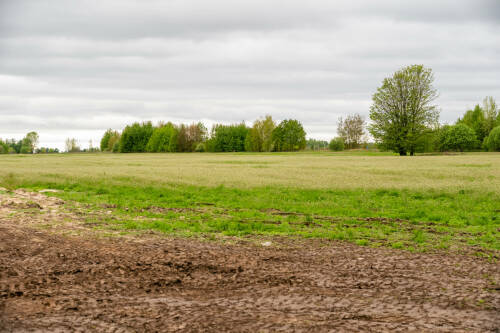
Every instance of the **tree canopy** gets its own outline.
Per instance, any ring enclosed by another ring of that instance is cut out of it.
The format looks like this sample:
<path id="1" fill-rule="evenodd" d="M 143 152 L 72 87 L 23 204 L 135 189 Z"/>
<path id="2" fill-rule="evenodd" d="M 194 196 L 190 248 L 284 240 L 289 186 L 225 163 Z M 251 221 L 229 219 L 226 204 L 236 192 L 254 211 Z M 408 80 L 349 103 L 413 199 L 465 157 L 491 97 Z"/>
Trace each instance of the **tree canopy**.
<path id="1" fill-rule="evenodd" d="M 386 148 L 396 151 L 401 155 L 406 155 L 409 151 L 411 155 L 415 152 L 417 141 L 427 128 L 438 121 L 439 113 L 436 106 L 431 103 L 437 98 L 437 92 L 432 84 L 434 79 L 431 69 L 426 68 L 422 65 L 411 65 L 395 72 L 392 77 L 384 79 L 382 85 L 373 96 L 373 102 L 369 112 L 372 123 L 368 128 L 374 139 Z"/>
<path id="2" fill-rule="evenodd" d="M 305 148 L 306 144 L 306 134 L 301 123 L 297 120 L 292 119 L 288 119 L 282 121 L 275 129 L 272 135 L 274 146 L 274 151 L 295 151 L 300 150 Z"/>
<path id="3" fill-rule="evenodd" d="M 358 148 L 361 143 L 362 138 L 364 134 L 364 128 L 365 122 L 363 118 L 360 114 L 353 114 L 349 115 L 344 119 L 341 117 L 338 122 L 337 129 L 337 133 L 340 138 L 342 138 L 345 145 L 348 149 Z"/>

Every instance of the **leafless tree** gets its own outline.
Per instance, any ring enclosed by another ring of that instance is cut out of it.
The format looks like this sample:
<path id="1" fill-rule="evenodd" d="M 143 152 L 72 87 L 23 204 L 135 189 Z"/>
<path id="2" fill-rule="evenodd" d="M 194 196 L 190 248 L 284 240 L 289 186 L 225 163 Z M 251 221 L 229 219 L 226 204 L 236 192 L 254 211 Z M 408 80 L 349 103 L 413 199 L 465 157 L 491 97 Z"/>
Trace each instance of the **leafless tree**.
<path id="1" fill-rule="evenodd" d="M 365 133 L 364 129 L 365 127 L 365 120 L 361 115 L 357 114 L 354 114 L 346 116 L 345 120 L 341 117 L 338 122 L 337 132 L 338 136 L 342 138 L 346 146 L 346 148 L 351 149 L 359 147 L 362 139 Z"/>

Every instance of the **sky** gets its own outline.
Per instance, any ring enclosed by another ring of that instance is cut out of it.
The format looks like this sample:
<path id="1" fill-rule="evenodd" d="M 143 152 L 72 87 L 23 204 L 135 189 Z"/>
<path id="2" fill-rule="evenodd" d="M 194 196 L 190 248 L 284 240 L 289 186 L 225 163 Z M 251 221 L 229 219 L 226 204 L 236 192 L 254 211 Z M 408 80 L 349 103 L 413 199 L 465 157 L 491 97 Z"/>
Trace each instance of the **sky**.
<path id="1" fill-rule="evenodd" d="M 433 69 L 442 123 L 451 123 L 486 96 L 500 100 L 500 0 L 343 1 L 323 0 L 210 0 L 105 0 L 0 0 L 0 138 L 22 138 L 28 131 L 38 131 L 40 138 L 39 146 L 64 148 L 64 140 L 69 137 L 76 138 L 84 149 L 91 139 L 95 147 L 107 128 L 120 130 L 127 124 L 144 120 L 183 122 L 203 121 L 209 127 L 215 123 L 252 122 L 268 113 L 278 121 L 292 117 L 301 121 L 310 138 L 329 140 L 335 136 L 338 117 L 358 112 L 368 120 L 371 97 L 384 79 L 406 65 L 420 64 Z"/>

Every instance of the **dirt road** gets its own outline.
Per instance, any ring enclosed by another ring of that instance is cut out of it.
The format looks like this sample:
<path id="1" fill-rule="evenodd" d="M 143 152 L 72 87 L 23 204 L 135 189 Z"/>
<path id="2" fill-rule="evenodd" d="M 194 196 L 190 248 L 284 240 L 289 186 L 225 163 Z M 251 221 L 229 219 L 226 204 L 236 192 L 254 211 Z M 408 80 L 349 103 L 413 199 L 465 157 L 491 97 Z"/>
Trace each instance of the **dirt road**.
<path id="1" fill-rule="evenodd" d="M 46 331 L 53 332 L 75 331 L 80 332 L 230 331 L 237 332 L 344 331 L 497 332 L 500 325 L 500 264 L 469 256 L 436 254 L 414 254 L 398 250 L 369 248 L 338 242 L 272 240 L 272 246 L 261 246 L 248 242 L 233 245 L 198 240 L 149 238 L 127 239 L 115 238 L 105 239 L 88 236 L 67 236 L 42 230 L 25 223 L 21 215 L 11 217 L 0 214 L 0 332 Z"/>

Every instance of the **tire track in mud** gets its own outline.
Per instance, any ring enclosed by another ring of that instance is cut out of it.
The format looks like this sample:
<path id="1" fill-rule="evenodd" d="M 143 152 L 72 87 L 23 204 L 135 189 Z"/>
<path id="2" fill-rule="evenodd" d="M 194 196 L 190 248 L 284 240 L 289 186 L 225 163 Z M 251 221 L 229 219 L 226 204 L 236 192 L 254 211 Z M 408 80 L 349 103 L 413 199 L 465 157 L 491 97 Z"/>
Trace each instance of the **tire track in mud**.
<path id="1" fill-rule="evenodd" d="M 390 249 L 362 247 L 342 242 L 311 240 L 271 239 L 275 246 L 260 246 L 242 240 L 238 245 L 195 240 L 152 237 L 98 239 L 90 233 L 79 236 L 67 236 L 33 228 L 32 215 L 20 213 L 14 216 L 0 215 L 0 331 L 12 332 L 39 331 L 113 332 L 190 331 L 286 332 L 295 331 L 348 331 L 497 332 L 500 325 L 500 264 L 475 257 L 453 254 L 432 254 L 412 253 Z M 62 204 L 58 199 L 26 194 L 32 207 L 24 207 L 21 201 L 9 200 L 9 211 L 15 208 L 32 209 L 35 202 L 44 210 L 55 209 Z"/>
<path id="2" fill-rule="evenodd" d="M 227 245 L 183 239 L 155 239 L 138 241 L 113 239 L 103 240 L 61 236 L 12 225 L 0 225 L 0 297 L 3 315 L 1 323 L 5 331 L 39 330 L 44 331 L 188 331 L 197 330 L 220 331 L 322 331 L 337 330 L 462 331 L 495 331 L 499 324 L 500 298 L 497 290 L 499 273 L 499 266 L 471 257 L 413 254 L 393 250 L 365 248 L 343 243 L 303 244 L 298 248 L 284 239 L 286 248 L 266 248 L 250 245 Z"/>

